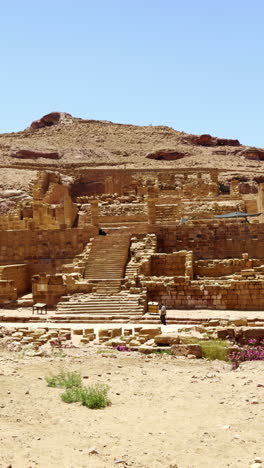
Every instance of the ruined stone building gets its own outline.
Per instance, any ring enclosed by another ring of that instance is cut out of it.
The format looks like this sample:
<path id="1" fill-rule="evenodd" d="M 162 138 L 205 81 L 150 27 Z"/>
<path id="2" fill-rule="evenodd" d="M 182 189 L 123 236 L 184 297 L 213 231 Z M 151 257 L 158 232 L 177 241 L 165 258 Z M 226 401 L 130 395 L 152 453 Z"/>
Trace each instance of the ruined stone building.
<path id="1" fill-rule="evenodd" d="M 256 193 L 241 193 L 241 184 L 235 178 L 230 182 L 230 192 L 222 191 L 219 181 L 221 170 L 204 168 L 137 169 L 113 168 L 81 168 L 70 170 L 74 181 L 68 184 L 63 175 L 53 170 L 41 170 L 31 187 L 31 198 L 21 201 L 11 210 L 0 216 L 0 303 L 16 306 L 34 302 L 48 303 L 58 320 L 77 320 L 80 316 L 88 321 L 112 320 L 121 321 L 140 321 L 147 312 L 148 301 L 164 302 L 169 309 L 226 309 L 261 310 L 264 306 L 264 233 L 263 228 L 264 204 L 264 185 L 259 182 Z M 260 215 L 250 217 L 216 217 L 233 212 Z"/>

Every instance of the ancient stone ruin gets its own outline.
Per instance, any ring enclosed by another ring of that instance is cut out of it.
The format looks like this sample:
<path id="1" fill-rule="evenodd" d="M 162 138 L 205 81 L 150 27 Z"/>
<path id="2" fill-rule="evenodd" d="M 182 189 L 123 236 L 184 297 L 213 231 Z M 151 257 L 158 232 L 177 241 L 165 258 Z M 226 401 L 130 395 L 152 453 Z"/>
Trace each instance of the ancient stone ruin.
<path id="1" fill-rule="evenodd" d="M 239 179 L 232 179 L 229 193 L 220 191 L 219 179 L 222 170 L 210 169 L 129 169 L 128 168 L 72 168 L 61 172 L 41 170 L 31 188 L 31 197 L 20 201 L 8 212 L 0 216 L 0 303 L 15 308 L 36 303 L 46 303 L 51 311 L 50 320 L 57 322 L 87 322 L 156 323 L 159 317 L 149 314 L 148 303 L 152 301 L 165 303 L 168 309 L 217 309 L 262 310 L 264 306 L 264 236 L 263 232 L 264 200 L 264 184 L 258 184 L 257 193 L 241 194 Z M 216 217 L 233 212 L 246 213 L 248 217 Z M 66 180 L 70 174 L 71 182 Z"/>

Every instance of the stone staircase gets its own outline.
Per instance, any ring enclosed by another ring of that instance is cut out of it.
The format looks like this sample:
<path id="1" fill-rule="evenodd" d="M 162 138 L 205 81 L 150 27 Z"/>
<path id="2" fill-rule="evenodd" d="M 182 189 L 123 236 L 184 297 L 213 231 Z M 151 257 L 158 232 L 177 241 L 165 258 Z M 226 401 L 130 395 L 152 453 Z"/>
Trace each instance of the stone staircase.
<path id="1" fill-rule="evenodd" d="M 72 297 L 68 296 L 62 297 L 57 306 L 56 314 L 50 319 L 54 322 L 87 323 L 105 323 L 109 322 L 124 323 L 133 322 L 141 318 L 144 313 L 144 297 L 140 294 L 133 294 L 126 291 L 120 292 L 121 288 L 121 282 L 124 277 L 125 269 L 129 253 L 130 241 L 131 235 L 126 233 L 112 233 L 105 236 L 96 236 L 92 241 L 86 254 L 82 256 L 82 262 L 84 262 L 84 279 L 93 286 L 93 293 L 76 295 Z"/>
<path id="2" fill-rule="evenodd" d="M 121 293 L 114 295 L 90 294 L 74 299 L 66 298 L 62 301 L 58 303 L 57 307 L 56 316 L 52 316 L 52 321 L 59 322 L 69 321 L 72 322 L 101 323 L 108 322 L 127 323 L 141 318 L 144 312 L 144 306 L 140 303 L 141 296 L 138 294 Z"/>
<path id="3" fill-rule="evenodd" d="M 97 287 L 97 293 L 110 295 L 118 293 L 120 290 L 121 280 L 124 276 L 125 268 L 127 262 L 131 236 L 128 234 L 110 234 L 106 236 L 97 236 L 93 239 L 90 252 L 85 267 L 84 278 L 90 282 L 96 283 Z"/>

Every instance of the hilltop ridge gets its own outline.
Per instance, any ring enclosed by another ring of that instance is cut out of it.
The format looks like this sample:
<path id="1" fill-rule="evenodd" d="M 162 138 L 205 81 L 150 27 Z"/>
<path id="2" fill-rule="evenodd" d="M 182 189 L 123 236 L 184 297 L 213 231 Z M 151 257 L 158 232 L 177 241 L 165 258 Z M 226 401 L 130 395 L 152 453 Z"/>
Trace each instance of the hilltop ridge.
<path id="1" fill-rule="evenodd" d="M 27 194 L 29 185 L 35 177 L 38 170 L 55 170 L 72 176 L 72 171 L 93 168 L 148 169 L 191 168 L 216 168 L 222 171 L 222 180 L 229 180 L 233 177 L 238 177 L 244 181 L 261 181 L 263 176 L 264 150 L 241 145 L 239 141 L 205 135 L 191 135 L 163 125 L 153 126 L 143 126 L 87 119 L 76 118 L 65 112 L 52 112 L 29 124 L 28 128 L 20 132 L 0 134 L 0 201 L 5 198 L 6 189 L 19 190 Z"/>

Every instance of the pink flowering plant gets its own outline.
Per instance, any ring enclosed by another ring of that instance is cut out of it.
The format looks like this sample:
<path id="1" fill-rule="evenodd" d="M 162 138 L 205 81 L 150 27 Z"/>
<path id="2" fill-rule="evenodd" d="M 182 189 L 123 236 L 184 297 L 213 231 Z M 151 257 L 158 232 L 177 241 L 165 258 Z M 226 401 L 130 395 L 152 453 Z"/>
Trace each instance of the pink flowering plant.
<path id="1" fill-rule="evenodd" d="M 59 337 L 55 339 L 51 341 L 50 340 L 50 344 L 52 348 L 60 348 L 58 349 L 66 348 L 67 346 L 61 339 L 60 337 Z"/>
<path id="2" fill-rule="evenodd" d="M 126 347 L 128 346 L 122 345 L 118 345 L 113 349 L 117 349 L 115 350 L 123 352 L 127 352 L 131 351 L 130 348 Z"/>
<path id="3" fill-rule="evenodd" d="M 263 340 L 258 343 L 256 339 L 249 339 L 246 345 L 239 349 L 230 353 L 229 358 L 232 364 L 232 369 L 235 369 L 234 370 L 238 368 L 241 362 L 249 361 L 264 360 L 264 340 Z"/>

